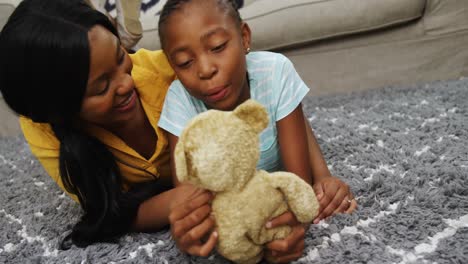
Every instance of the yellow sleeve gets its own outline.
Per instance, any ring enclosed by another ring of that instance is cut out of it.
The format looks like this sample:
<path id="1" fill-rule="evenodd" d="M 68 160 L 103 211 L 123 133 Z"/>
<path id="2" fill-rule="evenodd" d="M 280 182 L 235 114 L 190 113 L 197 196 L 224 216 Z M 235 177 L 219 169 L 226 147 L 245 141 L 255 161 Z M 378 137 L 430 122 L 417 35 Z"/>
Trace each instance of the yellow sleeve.
<path id="1" fill-rule="evenodd" d="M 161 79 L 170 84 L 175 78 L 175 73 L 170 65 L 164 52 L 161 50 L 152 51 L 144 49 L 140 49 L 134 54 L 130 54 L 131 58 L 134 65 L 142 67 L 147 69 L 153 72 L 158 74 Z"/>
<path id="2" fill-rule="evenodd" d="M 32 153 L 40 162 L 45 170 L 49 175 L 58 185 L 66 193 L 74 200 L 78 202 L 78 200 L 76 196 L 67 192 L 64 187 L 59 172 L 59 148 L 60 144 L 58 140 L 55 136 L 49 124 L 36 123 L 29 119 L 21 116 L 19 120 L 21 128 L 25 138 L 29 145 Z"/>

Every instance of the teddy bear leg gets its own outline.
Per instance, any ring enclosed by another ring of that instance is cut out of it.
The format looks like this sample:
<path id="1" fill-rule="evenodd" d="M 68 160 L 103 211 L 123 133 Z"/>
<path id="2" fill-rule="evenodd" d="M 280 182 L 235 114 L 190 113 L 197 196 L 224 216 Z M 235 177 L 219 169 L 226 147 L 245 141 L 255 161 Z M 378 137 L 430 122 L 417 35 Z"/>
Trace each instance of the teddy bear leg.
<path id="1" fill-rule="evenodd" d="M 262 260 L 263 256 L 263 251 L 262 251 L 257 255 L 255 256 L 245 260 L 236 261 L 236 263 L 241 264 L 254 264 L 258 263 Z"/>
<path id="2" fill-rule="evenodd" d="M 253 229 L 249 230 L 249 234 L 253 239 L 254 242 L 258 244 L 264 244 L 269 242 L 273 240 L 282 239 L 286 237 L 286 236 L 290 234 L 291 230 L 290 226 L 281 226 L 271 229 L 267 229 L 263 223 L 260 230 Z M 271 215 L 268 219 L 272 219 L 282 214 L 288 210 L 288 206 L 284 201 L 278 207 Z"/>
<path id="3" fill-rule="evenodd" d="M 249 264 L 254 264 L 259 262 L 263 257 L 263 247 L 252 242 L 249 238 L 244 235 L 237 235 L 231 233 L 231 234 L 223 236 L 220 233 L 220 239 L 218 243 L 218 251 L 221 255 L 230 260 L 236 263 Z"/>
<path id="4" fill-rule="evenodd" d="M 289 226 L 281 226 L 271 229 L 269 229 L 263 228 L 259 241 L 261 241 L 262 244 L 267 243 L 273 240 L 282 239 L 288 236 L 291 232 L 291 227 Z"/>

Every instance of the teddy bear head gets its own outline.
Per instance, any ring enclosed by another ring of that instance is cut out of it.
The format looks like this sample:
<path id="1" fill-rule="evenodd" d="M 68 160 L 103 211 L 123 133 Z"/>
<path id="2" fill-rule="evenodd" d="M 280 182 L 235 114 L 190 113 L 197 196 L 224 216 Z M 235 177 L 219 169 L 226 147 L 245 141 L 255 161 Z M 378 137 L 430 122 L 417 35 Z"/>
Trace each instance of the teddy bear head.
<path id="1" fill-rule="evenodd" d="M 182 182 L 188 182 L 205 189 L 217 192 L 240 189 L 247 183 L 254 174 L 259 157 L 259 134 L 268 126 L 268 113 L 262 105 L 252 100 L 248 100 L 232 111 L 226 111 L 210 110 L 200 114 L 190 121 L 180 136 L 174 152 L 177 177 Z"/>

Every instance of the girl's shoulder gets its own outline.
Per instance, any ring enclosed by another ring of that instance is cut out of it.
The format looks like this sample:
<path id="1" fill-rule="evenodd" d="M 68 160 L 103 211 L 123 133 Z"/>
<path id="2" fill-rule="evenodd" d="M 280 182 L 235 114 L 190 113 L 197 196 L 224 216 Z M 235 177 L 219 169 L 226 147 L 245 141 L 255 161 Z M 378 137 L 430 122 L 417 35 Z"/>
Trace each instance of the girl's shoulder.
<path id="1" fill-rule="evenodd" d="M 266 63 L 269 61 L 284 62 L 289 60 L 286 56 L 280 53 L 268 51 L 254 51 L 247 54 L 247 61 L 255 62 L 262 61 Z"/>
<path id="2" fill-rule="evenodd" d="M 277 72 L 281 72 L 285 65 L 292 65 L 291 61 L 284 55 L 280 53 L 273 52 L 267 51 L 256 51 L 254 52 L 250 52 L 247 56 L 247 65 L 249 73 L 258 74 L 267 74 L 267 75 L 271 73 L 276 74 Z"/>

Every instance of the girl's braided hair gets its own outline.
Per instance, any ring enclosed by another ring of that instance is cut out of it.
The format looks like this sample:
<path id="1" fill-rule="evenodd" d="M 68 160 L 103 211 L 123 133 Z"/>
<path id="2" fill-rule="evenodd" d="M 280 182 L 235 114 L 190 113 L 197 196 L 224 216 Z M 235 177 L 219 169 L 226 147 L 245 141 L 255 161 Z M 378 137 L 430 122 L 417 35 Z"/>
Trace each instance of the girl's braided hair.
<path id="1" fill-rule="evenodd" d="M 162 31 L 162 29 L 169 16 L 175 11 L 180 9 L 183 5 L 192 1 L 193 0 L 168 0 L 163 7 L 161 11 L 158 24 L 160 41 L 162 46 L 164 37 Z M 237 25 L 241 25 L 242 20 L 239 11 L 238 12 L 239 7 L 237 1 L 233 0 L 215 0 L 219 8 L 223 11 L 227 12 L 229 16 L 233 18 Z"/>

